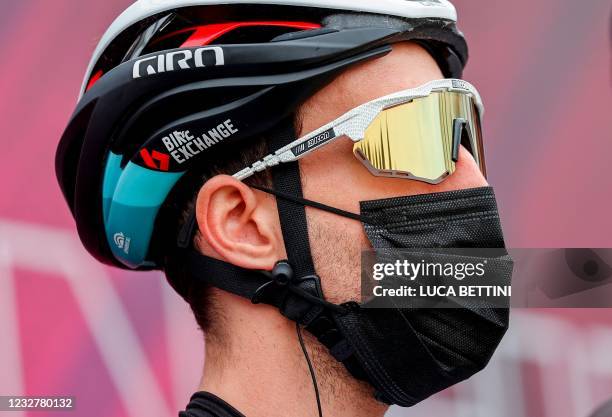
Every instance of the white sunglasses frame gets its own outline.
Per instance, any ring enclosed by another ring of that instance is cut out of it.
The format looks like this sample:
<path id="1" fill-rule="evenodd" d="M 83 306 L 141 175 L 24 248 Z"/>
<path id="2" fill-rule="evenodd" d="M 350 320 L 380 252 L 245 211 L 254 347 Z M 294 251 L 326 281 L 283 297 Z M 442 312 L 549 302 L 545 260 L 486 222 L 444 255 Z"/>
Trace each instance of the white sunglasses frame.
<path id="1" fill-rule="evenodd" d="M 415 99 L 426 97 L 435 92 L 446 91 L 464 93 L 472 96 L 477 107 L 481 121 L 485 110 L 481 97 L 476 88 L 471 84 L 463 80 L 453 79 L 443 79 L 429 82 L 416 88 L 404 90 L 370 101 L 351 110 L 329 123 L 303 136 L 233 175 L 237 179 L 242 181 L 257 173 L 282 163 L 294 162 L 338 138 L 345 136 L 356 142 L 363 140 L 367 129 L 377 116 L 386 109 L 409 102 Z"/>

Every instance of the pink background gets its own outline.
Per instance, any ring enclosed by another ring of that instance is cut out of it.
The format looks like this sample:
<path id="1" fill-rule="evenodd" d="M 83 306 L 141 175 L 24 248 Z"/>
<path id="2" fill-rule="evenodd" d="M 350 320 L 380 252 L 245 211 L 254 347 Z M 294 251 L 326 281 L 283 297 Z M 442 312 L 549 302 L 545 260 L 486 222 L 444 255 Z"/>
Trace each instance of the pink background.
<path id="1" fill-rule="evenodd" d="M 0 42 L 3 58 L 0 67 L 0 122 L 2 146 L 0 176 L 0 395 L 76 395 L 77 411 L 65 415 L 96 417 L 153 416 L 175 415 L 198 384 L 203 346 L 187 307 L 169 291 L 160 274 L 134 274 L 103 268 L 91 260 L 80 246 L 69 212 L 59 193 L 53 170 L 54 149 L 72 111 L 89 57 L 104 29 L 130 1 L 24 0 L 3 3 L 0 18 Z M 612 158 L 611 109 L 610 0 L 473 1 L 456 0 L 462 27 L 471 44 L 471 59 L 465 78 L 478 85 L 486 103 L 485 134 L 490 180 L 496 188 L 509 247 L 612 247 L 612 218 L 609 214 Z M 585 417 L 598 404 L 612 396 L 612 313 L 601 310 L 515 311 L 512 330 L 485 373 L 410 410 L 392 409 L 390 416 Z M 36 416 L 64 415 L 60 413 L 31 413 Z"/>

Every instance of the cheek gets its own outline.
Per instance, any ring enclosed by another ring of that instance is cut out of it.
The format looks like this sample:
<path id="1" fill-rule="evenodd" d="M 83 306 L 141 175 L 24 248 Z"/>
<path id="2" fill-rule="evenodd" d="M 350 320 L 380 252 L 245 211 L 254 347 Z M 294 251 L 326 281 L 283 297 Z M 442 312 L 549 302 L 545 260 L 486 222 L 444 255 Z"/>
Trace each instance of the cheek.
<path id="1" fill-rule="evenodd" d="M 312 209 L 307 209 L 311 250 L 316 270 L 321 279 L 324 295 L 328 301 L 339 304 L 348 301 L 359 301 L 360 295 L 361 251 L 370 247 L 361 223 L 357 221 L 343 218 L 332 214 Z"/>
<path id="2" fill-rule="evenodd" d="M 448 190 L 467 189 L 481 187 L 489 184 L 483 175 L 474 159 L 467 149 L 462 146 L 460 149 L 459 159 L 456 165 L 456 172 L 441 184 Z"/>
<path id="3" fill-rule="evenodd" d="M 360 301 L 361 252 L 370 247 L 362 225 L 359 221 L 344 218 L 324 211 L 307 208 L 307 213 L 311 250 L 317 273 L 321 278 L 324 294 L 327 300 L 336 304 L 348 301 Z M 352 141 L 342 138 L 336 142 L 310 155 L 300 162 L 305 198 L 358 214 L 360 201 L 367 199 L 371 178 L 369 173 L 352 154 Z"/>
<path id="4" fill-rule="evenodd" d="M 375 179 L 357 159 L 353 153 L 353 142 L 347 138 L 339 138 L 335 142 L 316 151 L 300 161 L 300 168 L 302 172 L 302 180 L 306 198 L 334 207 L 355 213 L 359 213 L 359 202 L 368 199 L 368 191 L 377 186 Z"/>

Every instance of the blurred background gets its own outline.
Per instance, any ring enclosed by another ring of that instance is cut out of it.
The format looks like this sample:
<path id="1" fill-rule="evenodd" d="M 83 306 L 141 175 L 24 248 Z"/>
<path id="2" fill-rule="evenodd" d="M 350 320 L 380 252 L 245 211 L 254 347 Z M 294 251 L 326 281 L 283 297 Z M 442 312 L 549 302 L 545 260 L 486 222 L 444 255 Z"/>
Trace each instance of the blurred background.
<path id="1" fill-rule="evenodd" d="M 102 267 L 89 258 L 78 241 L 73 223 L 56 183 L 53 167 L 54 150 L 73 108 L 88 61 L 99 37 L 130 0 L 84 1 L 80 0 L 1 0 L 0 43 L 3 56 L 0 68 L 0 121 L 2 152 L 0 161 L 0 395 L 76 395 L 77 410 L 68 415 L 98 417 L 170 416 L 182 409 L 199 383 L 204 345 L 186 305 L 172 293 L 160 274 L 132 274 Z M 509 247 L 612 247 L 612 173 L 612 92 L 610 0 L 455 0 L 462 28 L 470 41 L 471 57 L 465 77 L 479 88 L 486 103 L 485 135 L 490 181 L 496 188 Z M 389 416 L 440 417 L 585 417 L 612 395 L 612 309 L 566 310 L 514 310 L 511 330 L 486 372 L 413 408 L 390 410 Z M 31 415 L 12 411 L 12 417 Z"/>

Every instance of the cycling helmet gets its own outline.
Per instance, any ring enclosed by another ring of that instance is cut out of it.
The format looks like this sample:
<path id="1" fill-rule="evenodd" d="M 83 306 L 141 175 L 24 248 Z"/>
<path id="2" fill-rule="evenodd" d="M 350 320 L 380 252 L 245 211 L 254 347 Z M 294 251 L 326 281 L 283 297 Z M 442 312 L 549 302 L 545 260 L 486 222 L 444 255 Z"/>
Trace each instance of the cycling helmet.
<path id="1" fill-rule="evenodd" d="M 388 54 L 396 42 L 411 40 L 424 46 L 436 60 L 446 77 L 460 78 L 468 57 L 466 41 L 456 26 L 456 10 L 447 0 L 378 0 L 374 1 L 330 0 L 139 0 L 118 17 L 101 39 L 87 70 L 77 106 L 60 141 L 56 156 L 57 178 L 76 222 L 80 238 L 88 251 L 104 263 L 127 269 L 156 269 L 164 267 L 160 251 L 152 249 L 167 238 L 160 230 L 158 217 L 186 173 L 236 154 L 252 138 L 270 131 L 294 114 L 298 106 L 349 66 Z M 191 144 L 188 150 L 169 155 L 169 150 L 187 142 Z"/>

